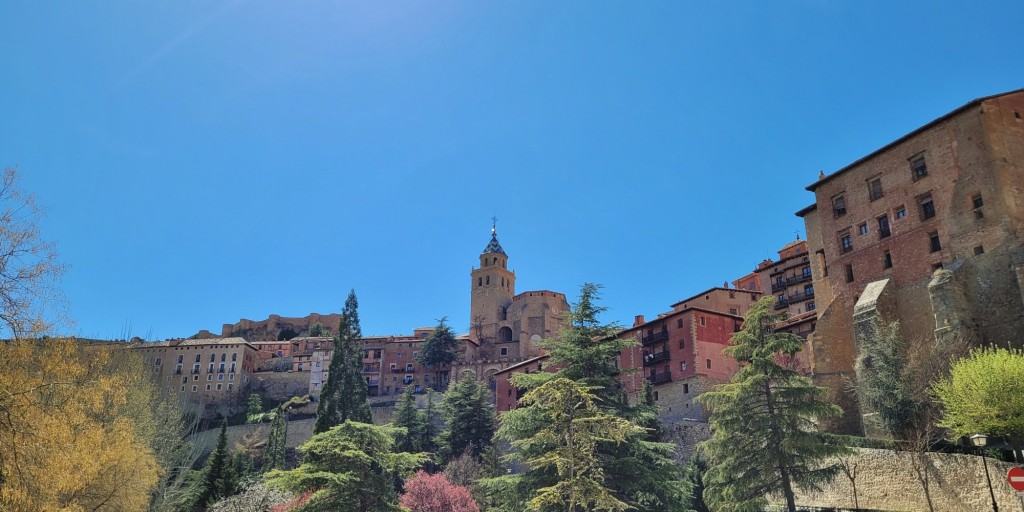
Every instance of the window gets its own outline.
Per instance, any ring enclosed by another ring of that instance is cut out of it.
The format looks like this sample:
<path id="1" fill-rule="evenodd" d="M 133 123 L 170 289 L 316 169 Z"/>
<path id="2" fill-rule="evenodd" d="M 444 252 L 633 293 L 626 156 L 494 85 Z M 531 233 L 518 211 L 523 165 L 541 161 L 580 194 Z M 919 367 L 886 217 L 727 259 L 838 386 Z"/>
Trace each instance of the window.
<path id="1" fill-rule="evenodd" d="M 177 363 L 179 364 L 183 363 L 183 355 L 179 355 L 177 359 Z"/>
<path id="2" fill-rule="evenodd" d="M 218 376 L 217 380 L 219 381 L 223 381 L 224 379 L 224 374 L 218 374 Z"/>
<path id="3" fill-rule="evenodd" d="M 729 291 L 729 297 L 730 299 L 734 299 L 735 297 L 735 292 L 733 291 Z"/>
<path id="4" fill-rule="evenodd" d="M 222 390 L 222 384 L 218 383 L 216 386 L 216 388 L 218 391 Z"/>
<path id="5" fill-rule="evenodd" d="M 212 385 L 208 383 L 205 388 L 206 391 L 210 391 Z"/>
<path id="6" fill-rule="evenodd" d="M 802 272 L 802 276 L 805 278 L 811 277 L 811 270 L 810 266 L 806 266 L 808 267 L 803 267 Z"/>
<path id="7" fill-rule="evenodd" d="M 885 250 L 883 256 L 883 268 L 888 269 L 892 267 L 892 259 L 891 254 L 889 250 Z"/>
<path id="8" fill-rule="evenodd" d="M 489 275 L 488 275 L 486 276 L 485 277 L 485 284 L 489 285 Z"/>
<path id="9" fill-rule="evenodd" d="M 882 239 L 889 237 L 891 234 L 889 223 L 888 215 L 884 215 L 878 218 L 879 232 L 879 238 Z"/>
<path id="10" fill-rule="evenodd" d="M 212 353 L 210 355 L 210 362 L 215 362 L 216 358 L 216 354 Z"/>
<path id="11" fill-rule="evenodd" d="M 677 328 L 683 328 L 683 320 L 684 319 L 681 318 L 677 319 Z"/>
<path id="12" fill-rule="evenodd" d="M 659 399 L 659 393 L 658 391 L 654 391 L 653 393 L 653 397 L 655 401 L 658 401 Z"/>
<path id="13" fill-rule="evenodd" d="M 208 374 L 208 379 L 206 380 L 211 381 L 212 381 L 213 377 L 213 374 L 211 373 Z"/>
<path id="14" fill-rule="evenodd" d="M 508 354 L 508 349 L 504 347 L 500 349 L 500 355 L 503 356 L 507 356 Z"/>
<path id="15" fill-rule="evenodd" d="M 976 219 L 980 219 L 984 218 L 984 214 L 982 210 L 983 204 L 983 200 L 981 194 L 973 195 L 971 199 L 972 206 L 972 210 L 974 213 Z"/>
<path id="16" fill-rule="evenodd" d="M 155 362 L 155 366 L 160 366 L 161 364 L 161 358 L 156 358 Z"/>
<path id="17" fill-rule="evenodd" d="M 220 363 L 218 370 L 219 373 L 224 373 L 225 369 L 225 363 Z"/>
<path id="18" fill-rule="evenodd" d="M 711 359 L 706 359 L 706 365 L 707 369 L 711 369 L 712 367 L 712 363 Z"/>
<path id="19" fill-rule="evenodd" d="M 208 367 L 208 373 L 213 373 L 214 371 L 214 367 L 215 363 L 210 363 Z"/>
<path id="20" fill-rule="evenodd" d="M 397 369 L 397 365 L 395 363 L 391 363 L 390 365 L 390 369 L 393 371 Z"/>
<path id="21" fill-rule="evenodd" d="M 195 362 L 201 362 L 201 355 L 197 353 L 195 358 Z"/>
<path id="22" fill-rule="evenodd" d="M 235 363 L 232 363 L 229 371 L 230 373 L 234 373 L 235 371 L 236 366 Z M 319 367 L 319 362 L 318 365 Z"/>
<path id="23" fill-rule="evenodd" d="M 405 371 L 408 372 L 413 372 L 413 365 L 412 363 L 408 363 L 407 365 L 406 363 L 406 367 Z"/>
<path id="24" fill-rule="evenodd" d="M 876 200 L 884 196 L 882 185 L 880 177 L 876 177 L 868 181 L 869 199 L 872 201 Z"/>
<path id="25" fill-rule="evenodd" d="M 915 181 L 928 175 L 926 163 L 923 154 L 919 154 L 909 158 L 908 160 L 912 173 L 912 177 Z"/>
<path id="26" fill-rule="evenodd" d="M 806 310 L 809 312 L 815 310 L 816 307 L 814 302 L 812 301 L 810 301 L 806 303 Z"/>
<path id="27" fill-rule="evenodd" d="M 851 284 L 854 280 L 854 273 L 853 269 L 852 264 L 846 264 L 845 266 L 846 282 Z"/>
<path id="28" fill-rule="evenodd" d="M 688 394 L 689 392 L 689 385 L 688 383 L 684 383 L 683 388 L 684 394 Z"/>
<path id="29" fill-rule="evenodd" d="M 973 248 L 974 255 L 980 255 L 984 253 L 984 247 L 980 245 Z"/>
<path id="30" fill-rule="evenodd" d="M 804 295 L 808 297 L 813 296 L 814 292 L 812 283 L 804 286 Z"/>
<path id="31" fill-rule="evenodd" d="M 858 231 L 859 235 L 864 235 L 868 234 L 869 230 L 867 223 L 862 223 L 858 225 Z"/>
<path id="32" fill-rule="evenodd" d="M 840 236 L 840 248 L 842 253 L 850 252 L 853 248 L 852 244 L 852 240 L 848 233 Z"/>
<path id="33" fill-rule="evenodd" d="M 478 286 L 482 286 L 483 282 L 483 279 L 479 277 L 478 278 Z"/>
<path id="34" fill-rule="evenodd" d="M 236 361 L 237 359 L 237 353 L 233 353 L 232 356 L 232 361 Z"/>
<path id="35" fill-rule="evenodd" d="M 685 347 L 685 341 L 681 339 L 679 342 L 679 349 L 684 349 Z"/>
<path id="36" fill-rule="evenodd" d="M 902 219 L 906 217 L 906 210 L 904 206 L 901 206 L 896 209 L 895 214 L 895 219 L 897 220 Z"/>
<path id="37" fill-rule="evenodd" d="M 229 383 L 227 388 L 230 392 L 233 388 L 233 383 Z"/>
<path id="38" fill-rule="evenodd" d="M 706 319 L 704 316 L 700 316 L 699 318 L 699 322 L 701 326 L 705 326 L 706 324 Z"/>
<path id="39" fill-rule="evenodd" d="M 303 372 L 303 363 L 299 362 L 297 366 L 297 371 L 301 372 L 302 370 Z"/>
<path id="40" fill-rule="evenodd" d="M 738 315 L 738 311 L 737 308 L 729 308 L 729 313 L 733 315 Z"/>
<path id="41" fill-rule="evenodd" d="M 838 217 L 842 216 L 846 214 L 846 208 L 845 199 L 843 195 L 838 195 L 832 198 L 832 202 L 834 217 Z"/>
<path id="42" fill-rule="evenodd" d="M 197 385 L 193 385 L 191 390 L 192 392 L 196 392 L 198 390 L 198 386 Z"/>
<path id="43" fill-rule="evenodd" d="M 235 376 L 234 374 L 229 374 L 228 380 L 231 381 L 233 381 Z"/>
<path id="44" fill-rule="evenodd" d="M 921 219 L 926 220 L 931 218 L 935 216 L 935 209 L 934 204 L 932 198 L 930 194 L 927 194 L 919 198 L 919 202 L 921 214 Z"/>
<path id="45" fill-rule="evenodd" d="M 941 243 L 937 232 L 930 232 L 929 235 L 930 252 L 936 252 L 941 250 Z"/>
<path id="46" fill-rule="evenodd" d="M 681 371 L 683 371 L 685 372 L 687 368 L 687 365 L 685 361 L 682 361 L 680 364 Z"/>
<path id="47" fill-rule="evenodd" d="M 221 356 L 221 362 L 227 361 L 226 360 L 226 353 L 222 353 Z"/>

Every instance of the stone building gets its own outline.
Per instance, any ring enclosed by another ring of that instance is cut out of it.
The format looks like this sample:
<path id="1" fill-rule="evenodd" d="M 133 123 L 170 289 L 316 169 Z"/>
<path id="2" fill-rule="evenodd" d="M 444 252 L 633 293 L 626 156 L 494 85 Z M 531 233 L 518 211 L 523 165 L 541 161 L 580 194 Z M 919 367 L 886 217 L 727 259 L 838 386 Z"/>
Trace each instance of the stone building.
<path id="1" fill-rule="evenodd" d="M 827 176 L 823 174 L 806 189 L 815 194 L 815 203 L 797 212 L 806 224 L 818 318 L 815 331 L 810 340 L 814 380 L 831 388 L 834 400 L 848 412 L 836 429 L 857 433 L 862 430 L 854 400 L 845 392 L 847 379 L 853 376 L 858 343 L 870 323 L 900 321 L 903 337 L 913 343 L 956 342 L 963 343 L 1010 342 L 1021 345 L 1020 333 L 1024 331 L 1024 147 L 1024 89 L 977 99 L 909 133 Z"/>
<path id="2" fill-rule="evenodd" d="M 239 405 L 242 392 L 248 385 L 258 362 L 258 349 L 241 338 L 216 338 L 206 339 L 171 340 L 156 342 L 142 342 L 131 345 L 131 349 L 139 351 L 152 377 L 166 392 L 175 393 L 181 398 L 210 407 Z"/>

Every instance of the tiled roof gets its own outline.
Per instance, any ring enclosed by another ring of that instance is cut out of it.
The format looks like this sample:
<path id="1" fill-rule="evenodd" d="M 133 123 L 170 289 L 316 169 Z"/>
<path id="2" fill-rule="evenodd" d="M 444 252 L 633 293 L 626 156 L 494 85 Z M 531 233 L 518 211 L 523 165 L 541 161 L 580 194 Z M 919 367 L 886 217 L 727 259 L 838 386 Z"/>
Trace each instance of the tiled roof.
<path id="1" fill-rule="evenodd" d="M 492 238 L 482 253 L 483 254 L 489 254 L 496 253 L 505 255 L 506 254 L 500 245 L 496 237 L 496 233 L 492 232 Z"/>

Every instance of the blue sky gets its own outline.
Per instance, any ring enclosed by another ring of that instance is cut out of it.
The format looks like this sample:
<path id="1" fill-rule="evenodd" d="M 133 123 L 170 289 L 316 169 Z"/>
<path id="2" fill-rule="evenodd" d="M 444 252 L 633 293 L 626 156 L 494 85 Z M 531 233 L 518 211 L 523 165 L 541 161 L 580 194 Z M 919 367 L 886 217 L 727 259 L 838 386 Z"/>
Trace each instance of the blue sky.
<path id="1" fill-rule="evenodd" d="M 469 272 L 489 239 L 490 217 L 497 214 L 499 237 L 518 276 L 518 290 L 551 289 L 574 296 L 582 282 L 602 283 L 608 319 L 628 323 L 634 314 L 654 315 L 681 298 L 743 275 L 803 229 L 794 212 L 814 200 L 804 185 L 976 97 L 1024 87 L 1023 2 L 987 2 L 983 11 L 966 3 L 803 0 L 776 2 L 297 2 L 168 2 L 5 2 L 0 5 L 0 166 L 19 166 L 25 186 L 51 209 L 41 228 L 71 268 L 63 281 L 78 336 L 176 338 L 240 319 L 338 312 L 350 287 L 359 294 L 364 333 L 404 333 L 446 315 L 460 331 L 469 327 Z"/>

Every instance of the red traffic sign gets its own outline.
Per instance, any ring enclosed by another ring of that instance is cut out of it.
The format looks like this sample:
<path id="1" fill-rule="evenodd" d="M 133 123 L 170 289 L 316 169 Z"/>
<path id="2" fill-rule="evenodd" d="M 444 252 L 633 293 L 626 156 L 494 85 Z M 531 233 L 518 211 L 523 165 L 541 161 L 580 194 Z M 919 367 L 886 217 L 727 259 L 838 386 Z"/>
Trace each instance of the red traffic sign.
<path id="1" fill-rule="evenodd" d="M 1024 468 L 1014 467 L 1009 469 L 1007 476 L 1007 481 L 1012 488 L 1018 491 L 1024 491 Z"/>

